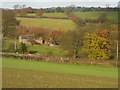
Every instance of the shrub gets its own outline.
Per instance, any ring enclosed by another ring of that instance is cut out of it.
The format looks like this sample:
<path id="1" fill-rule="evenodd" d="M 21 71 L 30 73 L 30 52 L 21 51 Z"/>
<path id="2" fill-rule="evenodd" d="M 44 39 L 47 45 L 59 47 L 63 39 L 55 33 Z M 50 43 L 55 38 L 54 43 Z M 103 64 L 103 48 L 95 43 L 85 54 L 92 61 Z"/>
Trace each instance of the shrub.
<path id="1" fill-rule="evenodd" d="M 25 43 L 21 43 L 21 52 L 23 53 L 27 52 L 27 47 Z"/>
<path id="2" fill-rule="evenodd" d="M 38 52 L 36 51 L 29 51 L 30 54 L 34 54 Z"/>

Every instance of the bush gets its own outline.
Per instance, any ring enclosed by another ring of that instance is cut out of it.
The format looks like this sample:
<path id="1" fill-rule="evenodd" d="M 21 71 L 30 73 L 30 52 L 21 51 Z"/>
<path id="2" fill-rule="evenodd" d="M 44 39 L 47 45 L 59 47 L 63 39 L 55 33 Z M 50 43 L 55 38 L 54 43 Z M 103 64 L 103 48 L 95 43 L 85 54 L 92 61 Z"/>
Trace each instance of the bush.
<path id="1" fill-rule="evenodd" d="M 29 51 L 30 54 L 34 54 L 38 52 L 36 51 Z"/>
<path id="2" fill-rule="evenodd" d="M 21 43 L 21 52 L 23 53 L 27 52 L 27 47 L 25 43 Z"/>

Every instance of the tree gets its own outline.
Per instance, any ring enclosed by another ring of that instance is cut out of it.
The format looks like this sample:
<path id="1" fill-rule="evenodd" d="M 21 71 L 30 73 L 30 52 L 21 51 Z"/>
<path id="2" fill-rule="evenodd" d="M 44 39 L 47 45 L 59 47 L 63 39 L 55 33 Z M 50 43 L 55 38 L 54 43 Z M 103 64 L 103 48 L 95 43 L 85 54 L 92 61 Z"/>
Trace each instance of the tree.
<path id="1" fill-rule="evenodd" d="M 106 30 L 97 30 L 93 33 L 101 37 L 108 38 L 110 35 L 110 31 L 105 29 Z"/>
<path id="2" fill-rule="evenodd" d="M 17 32 L 16 25 L 18 25 L 19 24 L 15 17 L 15 15 L 14 11 L 10 10 L 3 10 L 2 15 L 3 13 L 2 18 L 2 26 L 3 28 L 2 29 L 3 37 L 6 37 L 14 39 L 15 43 L 15 51 L 16 49 L 16 44 Z"/>
<path id="3" fill-rule="evenodd" d="M 63 9 L 61 7 L 57 7 L 56 10 L 56 12 L 63 12 Z"/>
<path id="4" fill-rule="evenodd" d="M 101 37 L 103 37 L 107 39 L 110 47 L 109 50 L 111 51 L 111 55 L 110 59 L 116 58 L 117 55 L 118 57 L 118 48 L 117 50 L 118 42 L 118 26 L 114 24 L 112 24 L 111 22 L 108 22 L 100 24 L 100 28 L 99 26 L 98 29 L 93 33 Z"/>
<path id="5" fill-rule="evenodd" d="M 54 30 L 50 32 L 49 31 L 48 39 L 49 37 L 50 41 L 55 43 L 56 44 L 60 43 L 59 42 L 59 40 L 62 34 L 62 31 L 58 30 Z"/>
<path id="6" fill-rule="evenodd" d="M 61 41 L 60 45 L 61 43 L 61 48 L 65 49 L 66 50 L 71 54 L 73 54 L 71 55 L 75 58 L 78 58 L 79 54 L 78 56 L 80 50 L 82 49 L 83 45 L 84 36 L 86 32 L 85 33 L 84 28 L 81 28 L 79 27 L 75 30 L 70 31 L 66 32 L 63 36 L 62 34 L 62 37 L 60 41 Z"/>
<path id="7" fill-rule="evenodd" d="M 16 14 L 18 14 L 19 13 L 20 5 L 17 4 L 13 6 L 15 13 Z"/>
<path id="8" fill-rule="evenodd" d="M 33 11 L 32 7 L 29 7 L 25 9 L 27 13 L 32 13 Z"/>
<path id="9" fill-rule="evenodd" d="M 39 28 L 31 28 L 27 34 L 33 34 L 37 37 L 35 38 L 40 38 L 40 37 L 44 39 L 47 39 L 49 31 L 47 29 Z"/>
<path id="10" fill-rule="evenodd" d="M 14 11 L 10 10 L 3 10 L 2 13 L 2 24 L 3 28 L 2 29 L 3 37 L 5 37 L 14 38 L 16 35 L 17 30 L 16 27 L 17 23 L 18 25 L 16 18 L 15 19 L 15 15 Z"/>
<path id="11" fill-rule="evenodd" d="M 100 37 L 94 34 L 91 34 L 87 33 L 85 37 L 84 45 L 84 49 L 87 54 L 88 54 L 88 58 L 93 60 L 96 59 L 109 59 L 111 55 L 109 49 L 109 43 L 108 43 L 106 38 Z"/>
<path id="12" fill-rule="evenodd" d="M 20 5 L 17 4 L 12 7 L 16 10 L 19 9 Z"/>
<path id="13" fill-rule="evenodd" d="M 26 35 L 28 32 L 28 28 L 24 27 L 26 26 L 19 25 L 17 26 L 18 32 L 17 34 L 20 36 L 21 35 Z"/>
<path id="14" fill-rule="evenodd" d="M 43 9 L 37 9 L 36 12 L 36 16 L 42 16 L 43 12 Z"/>

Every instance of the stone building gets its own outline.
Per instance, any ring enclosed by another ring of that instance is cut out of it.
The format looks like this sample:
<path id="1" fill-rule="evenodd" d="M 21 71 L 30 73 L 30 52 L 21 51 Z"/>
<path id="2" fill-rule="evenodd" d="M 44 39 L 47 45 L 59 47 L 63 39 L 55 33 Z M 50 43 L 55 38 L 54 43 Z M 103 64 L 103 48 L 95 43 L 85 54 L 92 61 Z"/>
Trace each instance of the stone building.
<path id="1" fill-rule="evenodd" d="M 35 39 L 34 35 L 21 35 L 23 36 L 19 36 L 19 42 L 26 43 L 26 44 L 30 44 L 29 40 L 34 40 Z"/>

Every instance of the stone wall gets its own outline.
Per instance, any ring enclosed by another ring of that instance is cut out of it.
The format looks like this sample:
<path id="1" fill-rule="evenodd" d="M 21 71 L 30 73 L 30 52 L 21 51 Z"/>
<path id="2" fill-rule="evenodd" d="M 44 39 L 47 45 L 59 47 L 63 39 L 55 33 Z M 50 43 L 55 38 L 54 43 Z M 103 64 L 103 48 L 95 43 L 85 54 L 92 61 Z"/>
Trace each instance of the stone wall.
<path id="1" fill-rule="evenodd" d="M 82 58 L 77 59 L 73 58 L 67 58 L 59 57 L 45 56 L 38 54 L 40 55 L 30 55 L 32 54 L 26 55 L 22 55 L 12 54 L 2 53 L 3 58 L 4 57 L 6 57 L 11 58 L 9 57 L 13 58 L 17 58 L 23 60 L 23 59 L 26 60 L 31 60 L 45 62 L 53 62 L 64 63 L 79 64 L 86 64 L 97 65 L 112 66 L 119 66 L 117 62 L 117 60 L 90 60 Z"/>

